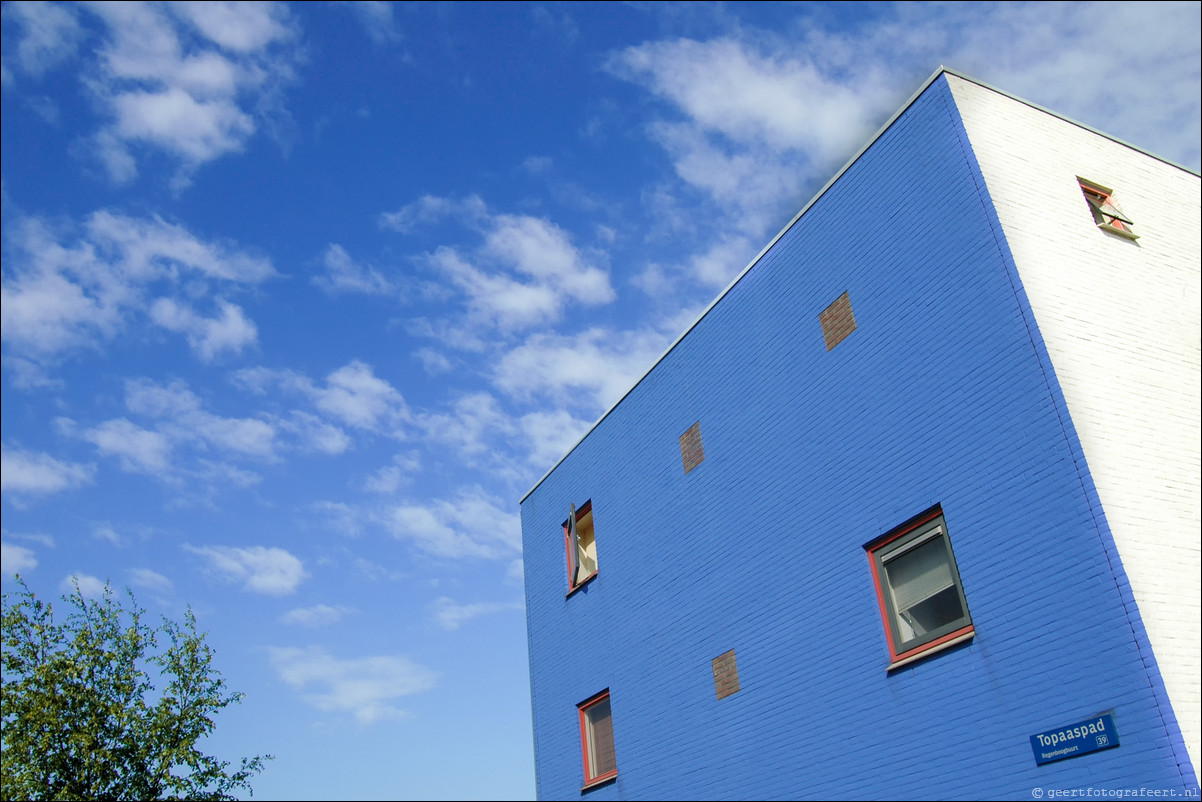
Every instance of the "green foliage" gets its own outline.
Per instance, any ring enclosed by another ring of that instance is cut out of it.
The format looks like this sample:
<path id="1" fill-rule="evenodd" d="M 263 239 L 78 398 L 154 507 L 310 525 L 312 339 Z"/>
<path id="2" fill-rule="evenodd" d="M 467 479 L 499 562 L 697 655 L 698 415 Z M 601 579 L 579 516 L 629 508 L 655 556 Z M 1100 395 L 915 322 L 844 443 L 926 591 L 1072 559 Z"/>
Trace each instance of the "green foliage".
<path id="1" fill-rule="evenodd" d="M 55 623 L 51 604 L 40 602 L 22 581 L 21 592 L 3 595 L 2 644 L 2 724 L 0 742 L 0 799 L 83 799 L 88 800 L 233 799 L 231 792 L 241 788 L 252 794 L 250 779 L 261 771 L 270 755 L 241 760 L 239 769 L 200 752 L 196 744 L 215 729 L 214 714 L 242 698 L 240 693 L 229 692 L 221 675 L 212 665 L 213 653 L 189 608 L 182 624 L 165 618 L 157 630 L 144 623 L 145 614 L 128 591 L 128 607 L 118 602 L 107 586 L 102 600 L 87 600 L 78 591 L 63 598 L 71 611 L 64 622 Z M 152 683 L 152 678 L 165 682 L 161 690 Z"/>

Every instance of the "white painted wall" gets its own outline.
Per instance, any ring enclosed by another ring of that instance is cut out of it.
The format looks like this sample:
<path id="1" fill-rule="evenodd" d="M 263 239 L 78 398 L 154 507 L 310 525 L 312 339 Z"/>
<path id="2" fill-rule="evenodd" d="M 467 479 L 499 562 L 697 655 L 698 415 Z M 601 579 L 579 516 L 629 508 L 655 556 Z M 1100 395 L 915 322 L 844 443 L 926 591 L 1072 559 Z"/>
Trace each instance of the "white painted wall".
<path id="1" fill-rule="evenodd" d="M 1202 601 L 1200 546 L 1202 478 L 1200 275 L 1202 271 L 1202 183 L 1196 175 L 970 81 L 946 75 L 1049 354 L 1151 642 L 1193 765 L 1198 768 L 1202 713 L 1202 683 L 1199 666 Z M 1109 187 L 1141 238 L 1135 242 L 1098 230 L 1078 186 L 1077 176 Z"/>

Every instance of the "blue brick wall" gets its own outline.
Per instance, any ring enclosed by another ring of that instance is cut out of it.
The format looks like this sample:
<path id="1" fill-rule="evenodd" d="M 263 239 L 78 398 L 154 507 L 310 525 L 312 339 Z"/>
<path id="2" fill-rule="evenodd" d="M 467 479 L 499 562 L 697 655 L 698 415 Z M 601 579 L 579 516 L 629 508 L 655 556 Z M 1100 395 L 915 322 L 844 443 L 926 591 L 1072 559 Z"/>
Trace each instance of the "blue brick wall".
<path id="1" fill-rule="evenodd" d="M 1163 690 L 1145 666 L 1147 642 L 1131 613 L 1077 463 L 1079 448 L 1062 421 L 1034 339 L 946 86 L 939 78 L 523 502 L 522 513 L 538 792 L 543 799 L 580 799 L 582 775 L 577 703 L 610 688 L 619 777 L 586 793 L 590 799 L 1031 798 L 1032 787 L 1183 788 L 1157 697 Z M 888 652 L 863 544 L 936 503 L 942 504 L 976 631 L 972 643 L 887 674 Z M 1122 742 L 1117 749 L 1037 767 L 1028 736 L 1112 709 Z M 599 575 L 568 598 L 561 526 L 570 504 L 592 499 Z M 828 353 L 817 315 L 846 290 L 859 328 Z M 741 691 L 720 701 L 715 698 L 711 659 L 736 649 Z M 688 475 L 683 472 L 678 437 L 699 420 L 707 459 Z"/>

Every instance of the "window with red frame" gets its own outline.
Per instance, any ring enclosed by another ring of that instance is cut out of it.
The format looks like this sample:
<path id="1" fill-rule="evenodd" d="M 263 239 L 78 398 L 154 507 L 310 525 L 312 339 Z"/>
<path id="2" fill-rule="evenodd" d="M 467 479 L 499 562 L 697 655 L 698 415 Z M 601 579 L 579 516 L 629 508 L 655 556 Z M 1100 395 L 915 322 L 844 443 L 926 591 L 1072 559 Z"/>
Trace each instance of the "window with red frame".
<path id="1" fill-rule="evenodd" d="M 867 549 L 889 648 L 892 668 L 973 637 L 974 630 L 941 508 L 936 506 L 868 544 Z"/>
<path id="2" fill-rule="evenodd" d="M 591 499 L 578 509 L 572 504 L 568 520 L 563 523 L 569 583 L 569 592 L 579 587 L 597 574 L 597 559 Z"/>
<path id="3" fill-rule="evenodd" d="M 1103 186 L 1078 177 L 1080 187 L 1089 205 L 1095 221 L 1099 228 L 1134 240 L 1139 238 L 1132 230 L 1133 224 L 1116 205 L 1113 199 L 1113 190 Z"/>
<path id="4" fill-rule="evenodd" d="M 611 779 L 617 775 L 617 771 L 609 690 L 607 689 L 578 705 L 581 733 L 584 774 L 584 786 L 588 787 Z"/>

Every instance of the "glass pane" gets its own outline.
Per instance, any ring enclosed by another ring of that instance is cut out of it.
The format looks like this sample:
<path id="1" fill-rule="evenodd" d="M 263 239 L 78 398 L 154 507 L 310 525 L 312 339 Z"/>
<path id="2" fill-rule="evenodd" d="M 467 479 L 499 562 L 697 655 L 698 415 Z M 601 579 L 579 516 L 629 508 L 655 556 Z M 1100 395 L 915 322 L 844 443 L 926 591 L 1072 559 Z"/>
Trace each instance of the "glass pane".
<path id="1" fill-rule="evenodd" d="M 1109 202 L 1105 202 L 1101 206 L 1100 210 L 1106 217 L 1114 219 L 1124 223 L 1131 224 L 1131 221 L 1126 218 L 1118 209 Z"/>
<path id="2" fill-rule="evenodd" d="M 885 566 L 897 610 L 904 610 L 951 585 L 952 581 L 951 569 L 943 537 L 939 535 L 888 560 Z"/>
<path id="3" fill-rule="evenodd" d="M 587 708 L 586 715 L 588 720 L 590 779 L 607 773 L 616 769 L 616 764 L 612 725 L 610 701 L 608 697 Z"/>
<path id="4" fill-rule="evenodd" d="M 942 534 L 887 561 L 885 567 L 898 625 L 904 642 L 962 618 L 964 614 L 953 578 L 952 569 L 944 538 Z"/>
<path id="5" fill-rule="evenodd" d="M 581 541 L 578 555 L 580 570 L 578 581 L 582 580 L 586 578 L 597 571 L 597 565 L 595 557 L 595 542 L 590 540 L 586 543 Z"/>
<path id="6" fill-rule="evenodd" d="M 916 635 L 921 635 L 958 620 L 963 617 L 959 594 L 954 585 L 912 606 L 899 614 L 904 617 Z"/>
<path id="7" fill-rule="evenodd" d="M 597 571 L 596 550 L 592 515 L 591 510 L 584 516 L 578 520 L 577 525 L 578 546 L 577 557 L 580 571 L 576 581 L 581 581 Z"/>

